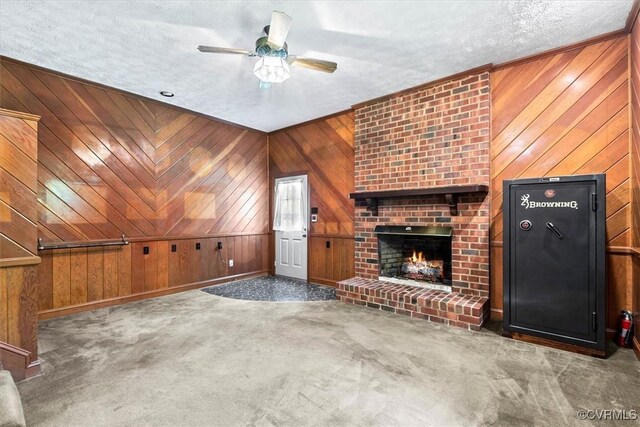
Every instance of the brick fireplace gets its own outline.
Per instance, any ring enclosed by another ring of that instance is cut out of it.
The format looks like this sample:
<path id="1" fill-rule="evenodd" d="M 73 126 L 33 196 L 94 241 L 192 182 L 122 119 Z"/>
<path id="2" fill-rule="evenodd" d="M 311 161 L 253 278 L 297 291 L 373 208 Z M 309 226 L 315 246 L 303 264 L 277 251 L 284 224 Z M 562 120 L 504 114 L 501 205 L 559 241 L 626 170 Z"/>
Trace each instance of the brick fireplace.
<path id="1" fill-rule="evenodd" d="M 416 195 L 415 189 L 457 188 L 489 185 L 490 98 L 488 71 L 470 75 L 413 90 L 356 108 L 355 160 L 356 214 L 355 278 L 339 283 L 338 298 L 344 302 L 358 304 L 471 329 L 479 329 L 489 313 L 489 197 L 484 193 L 473 191 L 453 195 L 445 191 Z M 404 283 L 381 282 L 380 252 L 377 228 L 390 226 L 419 227 L 448 227 L 451 231 L 450 288 L 427 289 Z M 358 200 L 358 195 L 375 194 L 381 197 Z"/>

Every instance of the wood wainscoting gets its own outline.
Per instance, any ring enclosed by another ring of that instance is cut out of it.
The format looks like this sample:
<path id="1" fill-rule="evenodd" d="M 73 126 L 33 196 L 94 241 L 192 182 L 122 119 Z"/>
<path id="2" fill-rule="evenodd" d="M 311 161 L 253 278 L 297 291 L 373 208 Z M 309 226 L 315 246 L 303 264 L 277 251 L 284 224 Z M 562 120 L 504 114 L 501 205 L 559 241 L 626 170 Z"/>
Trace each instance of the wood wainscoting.
<path id="1" fill-rule="evenodd" d="M 230 235 L 149 239 L 139 239 L 126 246 L 49 250 L 41 252 L 42 262 L 38 268 L 38 302 L 37 307 L 40 320 L 177 292 L 231 281 L 268 273 L 268 233 L 246 235 Z M 233 266 L 228 265 L 229 260 L 235 261 Z M 222 243 L 222 249 L 218 250 L 218 242 Z"/>
<path id="2" fill-rule="evenodd" d="M 353 238 L 327 235 L 315 235 L 310 237 L 309 272 L 309 281 L 332 286 L 337 287 L 337 282 L 354 277 L 355 273 L 354 268 L 354 262 L 355 242 Z"/>
<path id="3" fill-rule="evenodd" d="M 15 381 L 19 381 L 31 377 L 40 373 L 40 363 L 38 359 L 37 336 L 37 265 L 41 258 L 32 256 L 7 260 L 1 260 L 0 265 L 0 360 L 4 368 L 10 371 Z"/>

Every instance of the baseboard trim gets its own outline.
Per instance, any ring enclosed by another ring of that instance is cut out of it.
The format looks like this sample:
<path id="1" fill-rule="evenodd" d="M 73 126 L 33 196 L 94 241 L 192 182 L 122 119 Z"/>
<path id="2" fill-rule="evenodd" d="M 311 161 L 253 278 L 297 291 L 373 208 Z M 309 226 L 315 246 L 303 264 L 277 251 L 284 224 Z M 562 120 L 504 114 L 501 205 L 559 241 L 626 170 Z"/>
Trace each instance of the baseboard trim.
<path id="1" fill-rule="evenodd" d="M 15 382 L 21 381 L 38 375 L 41 373 L 40 362 L 39 360 L 32 361 L 33 355 L 28 351 L 0 341 L 0 360 L 4 369 L 10 372 Z"/>
<path id="2" fill-rule="evenodd" d="M 336 288 L 338 288 L 338 281 L 331 280 L 319 278 L 311 278 L 311 276 L 308 280 L 309 282 L 329 286 Z"/>
<path id="3" fill-rule="evenodd" d="M 123 297 L 118 297 L 87 303 L 71 306 L 51 309 L 42 311 L 38 313 L 38 320 L 44 320 L 78 313 L 142 300 L 153 298 L 204 287 L 221 284 L 244 279 L 263 276 L 267 274 L 267 270 L 263 270 L 253 272 L 245 273 L 197 282 L 173 287 L 160 289 L 136 294 Z"/>
<path id="4" fill-rule="evenodd" d="M 595 357 L 603 358 L 607 357 L 606 351 L 603 351 L 575 345 L 555 341 L 539 337 L 518 333 L 506 331 L 503 331 L 502 335 L 506 337 L 521 341 L 544 346 L 552 348 Z"/>
<path id="5" fill-rule="evenodd" d="M 640 343 L 637 338 L 638 337 L 633 337 L 632 344 L 633 349 L 636 356 L 639 361 L 640 361 Z"/>

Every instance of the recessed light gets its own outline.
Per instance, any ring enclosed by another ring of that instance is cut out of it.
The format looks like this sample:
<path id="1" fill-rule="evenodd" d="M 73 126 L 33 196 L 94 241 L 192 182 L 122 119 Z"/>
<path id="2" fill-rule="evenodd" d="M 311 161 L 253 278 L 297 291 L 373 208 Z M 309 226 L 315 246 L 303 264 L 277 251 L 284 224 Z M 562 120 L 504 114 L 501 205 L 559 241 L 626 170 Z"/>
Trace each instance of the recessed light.
<path id="1" fill-rule="evenodd" d="M 160 93 L 162 96 L 169 97 L 174 97 L 174 94 L 172 92 L 168 91 L 160 91 Z"/>

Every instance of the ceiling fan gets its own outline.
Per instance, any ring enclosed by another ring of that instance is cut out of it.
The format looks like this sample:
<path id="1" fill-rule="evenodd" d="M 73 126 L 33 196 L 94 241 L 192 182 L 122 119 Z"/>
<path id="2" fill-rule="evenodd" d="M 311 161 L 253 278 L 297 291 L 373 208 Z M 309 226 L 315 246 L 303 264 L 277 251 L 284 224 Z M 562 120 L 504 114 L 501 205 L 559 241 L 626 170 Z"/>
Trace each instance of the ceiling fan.
<path id="1" fill-rule="evenodd" d="M 265 27 L 263 31 L 266 35 L 257 39 L 255 45 L 255 51 L 240 49 L 198 45 L 198 51 L 209 53 L 238 54 L 253 57 L 260 57 L 254 68 L 254 73 L 260 80 L 260 87 L 267 88 L 273 83 L 280 83 L 290 78 L 289 64 L 323 72 L 332 73 L 338 68 L 335 62 L 297 56 L 288 54 L 288 47 L 285 41 L 293 19 L 283 12 L 273 11 L 270 25 Z"/>

